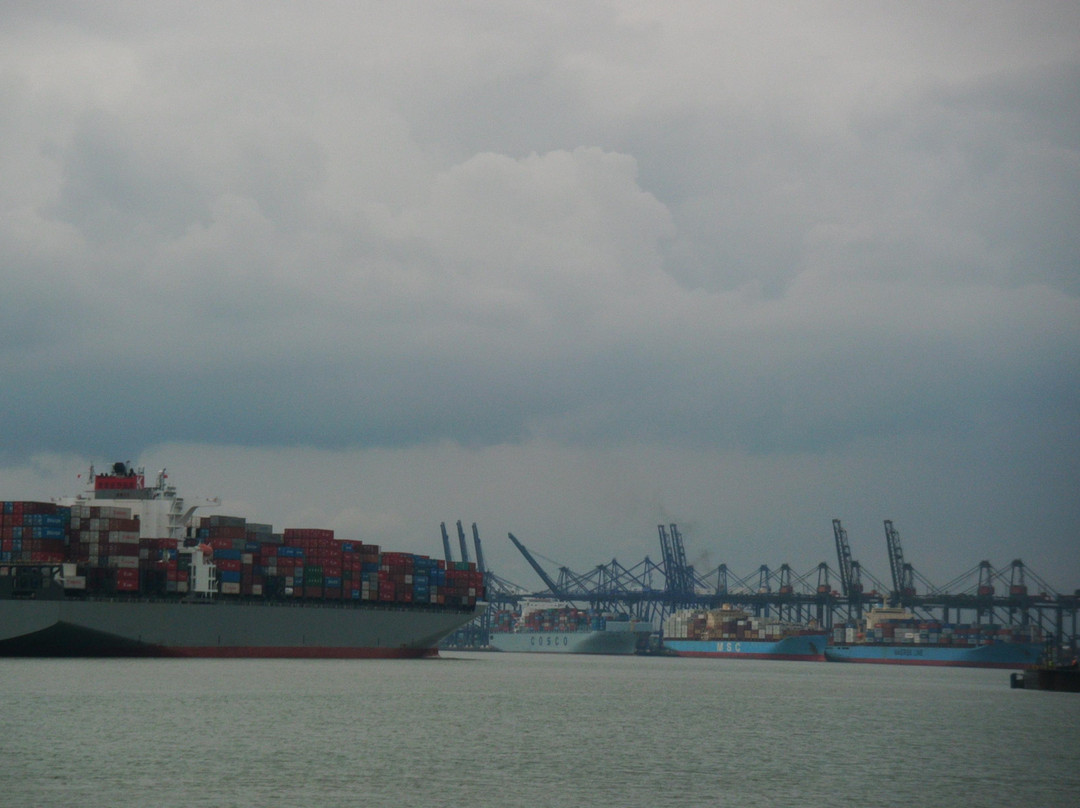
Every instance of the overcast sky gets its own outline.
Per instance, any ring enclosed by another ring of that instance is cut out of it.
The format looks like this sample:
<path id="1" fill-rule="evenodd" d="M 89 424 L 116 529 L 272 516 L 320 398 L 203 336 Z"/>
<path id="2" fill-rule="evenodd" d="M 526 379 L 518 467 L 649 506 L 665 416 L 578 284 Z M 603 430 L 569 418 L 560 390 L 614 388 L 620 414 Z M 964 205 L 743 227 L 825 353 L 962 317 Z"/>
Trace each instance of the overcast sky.
<path id="1" fill-rule="evenodd" d="M 581 572 L 616 558 L 626 566 L 660 555 L 655 525 L 677 521 L 699 572 L 725 563 L 740 576 L 788 562 L 798 574 L 835 559 L 831 519 L 842 518 L 862 568 L 888 581 L 883 519 L 895 521 L 908 562 L 939 586 L 987 560 L 1001 569 L 1017 558 L 1059 591 L 1080 586 L 1080 5 L 1057 2 L 758 3 L 696 2 L 225 2 L 169 4 L 88 2 L 0 4 L 0 499 L 34 499 L 76 493 L 80 471 L 121 459 L 161 469 L 190 497 L 222 496 L 222 511 L 285 527 L 333 527 L 338 535 L 439 556 L 439 521 L 478 523 L 490 567 L 531 588 L 540 584 L 505 537 L 508 530 L 542 556 Z"/>

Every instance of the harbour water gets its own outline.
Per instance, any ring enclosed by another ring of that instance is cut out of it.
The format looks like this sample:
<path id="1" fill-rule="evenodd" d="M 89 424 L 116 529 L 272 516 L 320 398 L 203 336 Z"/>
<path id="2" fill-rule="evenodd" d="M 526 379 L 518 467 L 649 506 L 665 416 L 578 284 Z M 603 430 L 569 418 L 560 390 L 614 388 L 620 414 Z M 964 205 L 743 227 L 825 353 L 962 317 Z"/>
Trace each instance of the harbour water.
<path id="1" fill-rule="evenodd" d="M 427 806 L 516 807 L 741 806 L 1074 806 L 1080 803 L 1080 696 L 1009 689 L 1009 671 L 871 666 L 769 661 L 448 653 L 437 659 L 409 661 L 191 660 L 0 660 L 4 707 L 0 712 L 0 778 L 5 806 L 120 808 L 127 806 Z"/>

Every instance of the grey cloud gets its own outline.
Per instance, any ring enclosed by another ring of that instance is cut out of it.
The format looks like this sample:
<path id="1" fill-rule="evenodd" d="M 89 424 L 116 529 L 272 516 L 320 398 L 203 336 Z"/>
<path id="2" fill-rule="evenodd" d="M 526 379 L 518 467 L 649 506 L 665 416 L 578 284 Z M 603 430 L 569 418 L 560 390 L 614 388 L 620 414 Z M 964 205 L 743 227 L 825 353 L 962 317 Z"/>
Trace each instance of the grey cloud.
<path id="1" fill-rule="evenodd" d="M 651 502 L 665 498 L 719 532 L 722 521 L 706 487 L 730 484 L 746 463 L 754 483 L 791 497 L 790 518 L 768 514 L 768 530 L 783 531 L 851 499 L 844 473 L 867 478 L 858 495 L 917 511 L 920 499 L 962 535 L 958 512 L 986 509 L 1004 526 L 1024 523 L 1003 499 L 1039 501 L 1046 534 L 1062 535 L 1076 508 L 1061 481 L 1076 478 L 1080 335 L 1077 299 L 1076 49 L 1061 33 L 1076 17 L 1052 3 L 999 8 L 1006 20 L 938 4 L 886 9 L 841 5 L 748 12 L 736 5 L 621 9 L 587 3 L 517 8 L 329 7 L 314 14 L 239 2 L 197 16 L 114 4 L 75 16 L 7 10 L 0 61 L 0 281 L 0 420 L 13 461 L 40 453 L 136 455 L 148 445 L 243 446 L 237 457 L 313 446 L 348 457 L 375 447 L 413 470 L 453 445 L 476 461 L 541 466 L 536 498 L 588 496 L 559 487 L 560 463 L 589 465 L 603 516 L 584 502 L 567 510 L 591 525 L 627 524 L 614 508 L 653 520 Z M 744 535 L 775 503 L 742 491 L 723 505 Z M 615 473 L 620 450 L 647 468 L 662 454 L 666 481 Z M 462 498 L 493 482 L 477 468 L 460 478 Z"/>

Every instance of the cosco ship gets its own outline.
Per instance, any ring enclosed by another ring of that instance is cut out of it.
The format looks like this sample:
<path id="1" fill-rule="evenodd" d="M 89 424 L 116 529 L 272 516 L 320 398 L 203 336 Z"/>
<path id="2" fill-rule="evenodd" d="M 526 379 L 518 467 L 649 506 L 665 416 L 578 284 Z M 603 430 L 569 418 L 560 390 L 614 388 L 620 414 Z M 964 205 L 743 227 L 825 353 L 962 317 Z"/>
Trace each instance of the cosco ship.
<path id="1" fill-rule="evenodd" d="M 652 628 L 649 623 L 632 619 L 627 616 L 607 615 L 588 610 L 580 610 L 568 605 L 546 606 L 533 602 L 525 605 L 519 614 L 504 610 L 495 614 L 493 628 L 489 634 L 489 645 L 493 650 L 520 653 L 553 653 L 619 655 L 631 655 L 646 647 Z"/>
<path id="2" fill-rule="evenodd" d="M 229 516 L 193 517 L 198 506 L 187 506 L 161 471 L 149 486 L 143 472 L 118 463 L 107 473 L 91 473 L 88 493 L 70 500 L 54 502 L 4 501 L 0 518 L 0 656 L 149 656 L 348 658 L 397 658 L 435 655 L 439 640 L 475 618 L 484 605 L 482 576 L 473 564 L 381 550 L 379 546 L 337 539 L 329 529 L 297 528 L 275 533 L 272 526 Z"/>
<path id="3" fill-rule="evenodd" d="M 663 647 L 678 656 L 721 658 L 762 659 L 797 661 L 823 661 L 828 634 L 814 626 L 795 624 L 753 615 L 738 609 L 722 608 L 709 611 L 701 610 L 685 610 L 674 613 L 664 622 Z"/>
<path id="4" fill-rule="evenodd" d="M 837 627 L 825 653 L 827 661 L 878 664 L 999 668 L 1029 668 L 1038 664 L 1044 649 L 1043 641 L 1036 626 L 1008 627 L 983 624 L 946 624 L 936 621 L 921 621 L 905 609 L 881 607 L 870 610 L 859 626 Z"/>

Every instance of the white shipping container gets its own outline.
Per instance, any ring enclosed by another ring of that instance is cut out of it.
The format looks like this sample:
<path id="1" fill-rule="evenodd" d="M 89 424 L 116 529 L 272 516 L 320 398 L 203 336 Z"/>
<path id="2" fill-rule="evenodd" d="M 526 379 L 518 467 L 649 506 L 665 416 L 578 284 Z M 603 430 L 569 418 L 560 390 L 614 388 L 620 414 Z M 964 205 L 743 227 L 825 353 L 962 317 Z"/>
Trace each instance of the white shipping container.
<path id="1" fill-rule="evenodd" d="M 222 582 L 220 585 L 220 592 L 223 594 L 239 594 L 240 590 L 240 584 L 236 582 Z"/>

